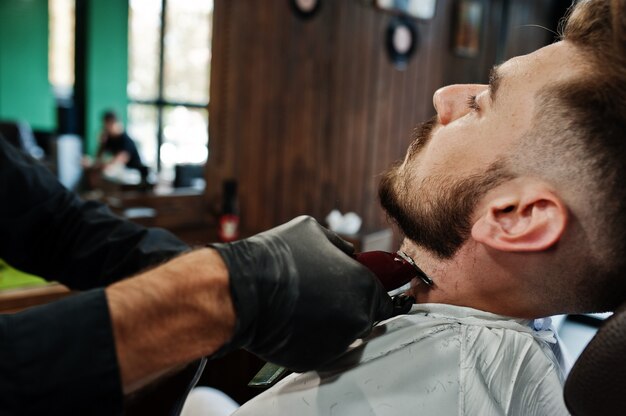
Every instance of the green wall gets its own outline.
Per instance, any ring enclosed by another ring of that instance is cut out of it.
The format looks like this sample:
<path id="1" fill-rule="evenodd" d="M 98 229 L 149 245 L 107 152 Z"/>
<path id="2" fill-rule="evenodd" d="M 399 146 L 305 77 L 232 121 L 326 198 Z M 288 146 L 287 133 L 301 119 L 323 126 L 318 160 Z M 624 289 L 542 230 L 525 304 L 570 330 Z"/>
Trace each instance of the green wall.
<path id="1" fill-rule="evenodd" d="M 48 80 L 48 0 L 0 0 L 0 118 L 26 120 L 36 130 L 56 130 L 56 114 L 54 94 Z M 77 71 L 83 71 L 84 86 L 77 88 L 85 107 L 84 121 L 86 152 L 94 154 L 97 148 L 102 111 L 113 108 L 125 122 L 127 110 L 128 48 L 128 0 L 77 0 L 77 19 L 83 19 L 82 32 L 77 33 L 77 37 L 83 36 L 84 48 L 82 57 L 77 55 Z"/>
<path id="2" fill-rule="evenodd" d="M 0 0 L 0 119 L 18 119 L 28 121 L 34 129 L 51 130 L 56 129 L 55 102 L 51 87 L 48 80 L 48 0 Z"/>
<path id="3" fill-rule="evenodd" d="M 128 55 L 128 0 L 108 0 L 88 1 L 82 0 L 84 8 L 82 12 L 87 24 L 85 26 L 85 59 L 84 63 L 85 77 L 85 134 L 86 152 L 93 155 L 97 150 L 102 111 L 113 108 L 126 123 L 127 107 Z"/>

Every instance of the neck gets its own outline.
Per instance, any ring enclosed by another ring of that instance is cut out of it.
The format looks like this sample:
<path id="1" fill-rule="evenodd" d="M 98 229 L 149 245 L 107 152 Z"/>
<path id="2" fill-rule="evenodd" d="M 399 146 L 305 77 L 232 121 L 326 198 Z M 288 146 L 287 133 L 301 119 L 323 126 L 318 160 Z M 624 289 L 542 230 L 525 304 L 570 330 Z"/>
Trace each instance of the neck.
<path id="1" fill-rule="evenodd" d="M 504 315 L 527 318 L 536 317 L 529 302 L 520 295 L 526 292 L 519 290 L 518 283 L 519 277 L 512 275 L 509 270 L 494 263 L 490 257 L 483 255 L 484 248 L 476 243 L 471 241 L 464 245 L 452 259 L 439 259 L 430 252 L 416 245 L 409 240 L 405 240 L 400 248 L 413 258 L 417 264 L 434 282 L 434 286 L 430 288 L 416 279 L 419 283 L 411 289 L 411 295 L 415 297 L 417 303 L 442 303 L 468 307 Z"/>

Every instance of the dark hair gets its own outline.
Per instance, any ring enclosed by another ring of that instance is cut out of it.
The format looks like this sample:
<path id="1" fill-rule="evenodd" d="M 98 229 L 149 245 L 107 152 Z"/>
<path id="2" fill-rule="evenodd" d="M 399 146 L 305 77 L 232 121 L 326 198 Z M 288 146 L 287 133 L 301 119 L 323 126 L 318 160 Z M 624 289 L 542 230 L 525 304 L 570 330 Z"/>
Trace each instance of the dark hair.
<path id="1" fill-rule="evenodd" d="M 626 252 L 626 2 L 622 0 L 594 0 L 579 2 L 571 11 L 563 29 L 563 39 L 572 43 L 582 51 L 589 66 L 588 76 L 558 87 L 557 97 L 568 111 L 568 120 L 577 139 L 581 141 L 598 186 L 598 192 L 603 198 L 603 212 L 598 214 L 604 218 L 603 228 L 609 241 L 613 258 L 610 262 L 626 272 Z"/>
<path id="2" fill-rule="evenodd" d="M 567 189 L 576 193 L 578 200 L 570 206 L 575 239 L 570 241 L 570 251 L 565 251 L 568 261 L 560 260 L 562 272 L 570 274 L 570 289 L 563 288 L 563 294 L 572 289 L 578 294 L 573 304 L 575 310 L 608 310 L 614 308 L 626 299 L 626 42 L 626 0 L 582 0 L 571 8 L 562 28 L 562 39 L 572 44 L 580 53 L 580 57 L 573 57 L 583 70 L 584 75 L 548 86 L 538 96 L 533 128 L 527 135 L 525 160 L 521 164 L 535 172 L 567 184 Z"/>
<path id="3" fill-rule="evenodd" d="M 116 114 L 115 111 L 109 109 L 109 110 L 104 111 L 103 114 L 102 118 L 105 123 L 107 122 L 111 122 L 119 120 L 118 119 Z"/>
<path id="4" fill-rule="evenodd" d="M 571 8 L 561 28 L 563 40 L 573 46 L 575 52 L 568 63 L 575 70 L 569 80 L 552 82 L 540 90 L 535 98 L 535 111 L 531 128 L 510 153 L 509 165 L 514 175 L 529 175 L 544 178 L 554 185 L 569 210 L 568 228 L 555 249 L 543 256 L 551 261 L 545 264 L 545 273 L 553 277 L 545 277 L 546 286 L 541 289 L 562 312 L 581 312 L 611 310 L 626 300 L 626 31 L 626 0 L 582 0 Z"/>

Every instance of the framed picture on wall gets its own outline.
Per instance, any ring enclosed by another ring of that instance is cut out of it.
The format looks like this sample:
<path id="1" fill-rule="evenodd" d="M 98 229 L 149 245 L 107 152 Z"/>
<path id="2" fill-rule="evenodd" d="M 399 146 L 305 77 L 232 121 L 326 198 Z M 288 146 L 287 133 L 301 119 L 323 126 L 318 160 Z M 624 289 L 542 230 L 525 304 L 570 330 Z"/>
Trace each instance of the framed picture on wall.
<path id="1" fill-rule="evenodd" d="M 401 16 L 395 16 L 389 23 L 386 35 L 386 45 L 388 54 L 391 61 L 398 70 L 405 70 L 410 59 L 417 49 L 418 35 L 417 29 L 412 20 Z"/>
<path id="2" fill-rule="evenodd" d="M 480 0 L 458 0 L 456 7 L 454 30 L 452 38 L 453 43 L 452 48 L 454 53 L 460 56 L 472 58 L 479 55 L 481 47 L 481 38 L 483 22 L 483 2 Z"/>

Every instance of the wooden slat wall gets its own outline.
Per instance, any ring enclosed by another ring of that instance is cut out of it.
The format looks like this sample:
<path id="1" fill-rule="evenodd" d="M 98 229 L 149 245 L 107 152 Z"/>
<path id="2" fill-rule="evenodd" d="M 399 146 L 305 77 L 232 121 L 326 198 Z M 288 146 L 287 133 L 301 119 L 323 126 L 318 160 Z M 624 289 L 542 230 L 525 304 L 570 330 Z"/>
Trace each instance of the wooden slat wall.
<path id="1" fill-rule="evenodd" d="M 514 0 L 508 0 L 511 2 L 509 7 L 507 31 L 507 41 L 504 56 L 507 59 L 516 56 L 530 53 L 537 49 L 537 45 L 547 44 L 557 39 L 557 25 L 560 19 L 564 14 L 567 8 L 572 2 L 571 0 L 554 0 L 546 2 L 547 5 L 540 1 Z"/>
<path id="2" fill-rule="evenodd" d="M 394 161 L 403 157 L 412 131 L 416 124 L 434 115 L 431 96 L 436 89 L 448 83 L 485 81 L 490 68 L 498 58 L 500 33 L 511 33 L 517 43 L 529 40 L 501 26 L 505 0 L 485 1 L 485 22 L 480 56 L 471 59 L 454 56 L 450 51 L 453 10 L 456 4 L 454 0 L 438 0 L 435 20 L 416 22 L 419 33 L 419 48 L 405 71 L 398 71 L 388 60 L 384 46 L 385 31 L 392 16 L 361 0 L 323 0 L 318 14 L 308 21 L 294 15 L 287 0 L 216 0 L 211 84 L 209 161 L 207 175 L 209 197 L 216 198 L 220 195 L 222 179 L 238 179 L 242 226 L 248 234 L 269 228 L 300 214 L 309 214 L 321 220 L 333 208 L 356 212 L 363 217 L 365 229 L 374 229 L 387 224 L 377 201 L 377 176 Z M 544 20 L 551 12 L 551 0 L 510 0 L 508 11 L 516 15 L 510 21 L 515 25 Z M 531 44 L 506 46 L 504 56 L 526 48 L 537 49 L 552 38 L 545 33 L 530 38 Z"/>

